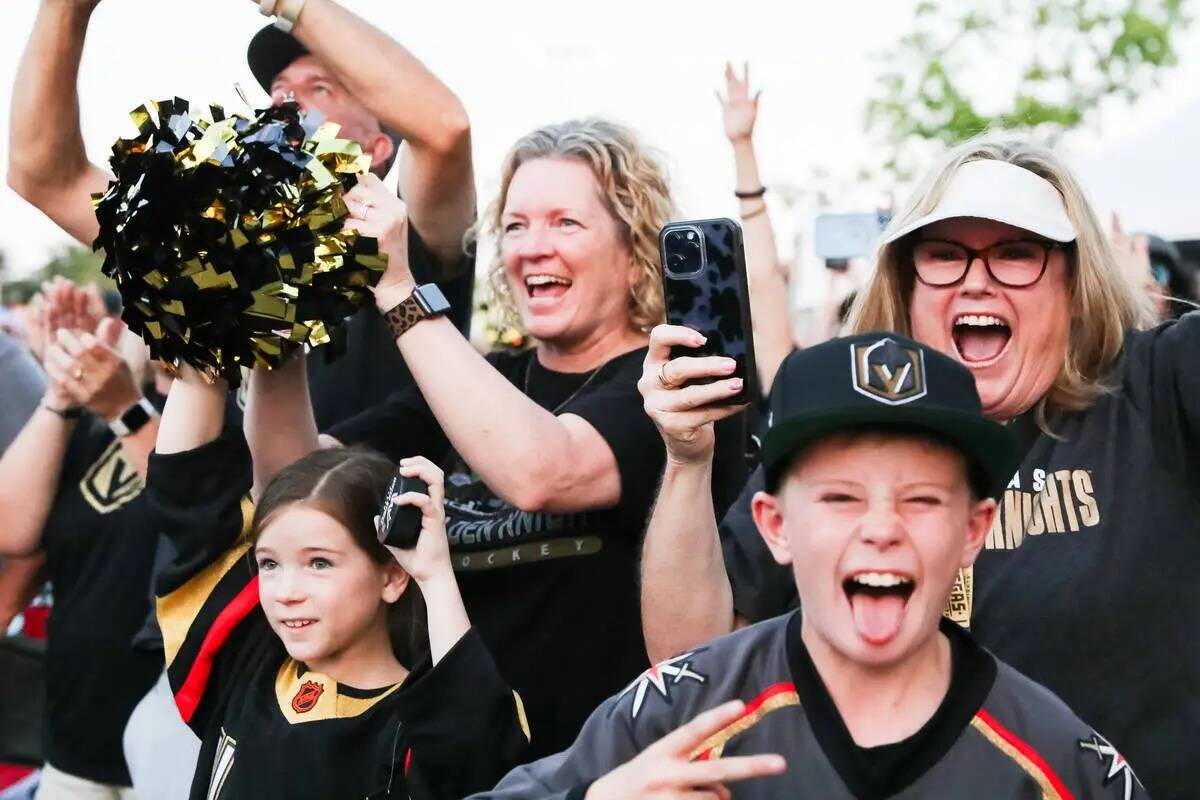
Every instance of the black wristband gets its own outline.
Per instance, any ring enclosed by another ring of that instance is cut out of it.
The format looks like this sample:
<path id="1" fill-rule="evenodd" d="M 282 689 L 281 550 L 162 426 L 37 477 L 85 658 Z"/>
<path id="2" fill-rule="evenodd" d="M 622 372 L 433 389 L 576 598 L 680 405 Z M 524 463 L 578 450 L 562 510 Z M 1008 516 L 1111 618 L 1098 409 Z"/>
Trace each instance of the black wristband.
<path id="1" fill-rule="evenodd" d="M 75 407 L 63 409 L 57 409 L 50 406 L 43 402 L 40 407 L 56 415 L 65 420 L 73 420 L 81 418 L 84 412 L 83 407 Z"/>
<path id="2" fill-rule="evenodd" d="M 735 189 L 734 193 L 737 198 L 743 200 L 760 198 L 764 196 L 767 191 L 766 186 L 761 186 L 757 189 L 743 192 Z"/>

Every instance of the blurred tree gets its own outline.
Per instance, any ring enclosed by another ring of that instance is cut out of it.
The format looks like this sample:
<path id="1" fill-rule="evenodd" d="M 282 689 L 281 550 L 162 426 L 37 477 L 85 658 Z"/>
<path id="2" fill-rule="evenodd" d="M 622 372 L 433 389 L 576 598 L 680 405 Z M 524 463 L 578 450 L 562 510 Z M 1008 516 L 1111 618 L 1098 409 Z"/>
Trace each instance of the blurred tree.
<path id="1" fill-rule="evenodd" d="M 1180 0 L 922 0 L 917 5 L 914 29 L 882 57 L 887 69 L 879 79 L 879 92 L 867 105 L 867 127 L 884 132 L 892 151 L 883 168 L 900 179 L 908 178 L 914 142 L 950 146 L 986 130 L 1024 130 L 1051 144 L 1068 131 L 1093 121 L 1103 102 L 1113 97 L 1130 103 L 1159 80 L 1163 70 L 1177 62 L 1171 38 L 1190 21 Z M 916 146 L 918 156 L 926 149 Z"/>
<path id="2" fill-rule="evenodd" d="M 74 282 L 81 284 L 97 284 L 103 290 L 115 289 L 115 284 L 101 272 L 103 254 L 94 252 L 89 248 L 77 245 L 71 245 L 62 249 L 40 268 L 21 279 L 4 283 L 3 302 L 7 304 L 22 304 L 39 291 L 42 283 L 55 276 L 63 276 Z"/>

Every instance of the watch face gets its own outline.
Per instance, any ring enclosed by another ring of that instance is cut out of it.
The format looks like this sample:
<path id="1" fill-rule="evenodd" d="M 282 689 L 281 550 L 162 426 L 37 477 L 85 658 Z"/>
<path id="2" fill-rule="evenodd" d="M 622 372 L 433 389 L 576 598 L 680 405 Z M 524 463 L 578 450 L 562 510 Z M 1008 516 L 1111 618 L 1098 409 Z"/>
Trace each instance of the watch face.
<path id="1" fill-rule="evenodd" d="M 433 283 L 418 286 L 414 293 L 428 315 L 444 314 L 449 310 L 450 305 L 439 287 Z"/>

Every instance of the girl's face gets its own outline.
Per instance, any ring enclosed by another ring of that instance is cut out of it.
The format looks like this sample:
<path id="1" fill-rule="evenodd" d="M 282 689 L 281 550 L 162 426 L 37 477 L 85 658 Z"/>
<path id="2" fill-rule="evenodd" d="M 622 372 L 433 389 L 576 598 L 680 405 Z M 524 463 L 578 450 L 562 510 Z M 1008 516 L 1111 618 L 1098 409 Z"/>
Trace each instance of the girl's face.
<path id="1" fill-rule="evenodd" d="M 396 563 L 376 564 L 341 523 L 318 509 L 296 503 L 274 513 L 260 532 L 254 551 L 258 568 L 260 603 L 272 628 L 284 644 L 290 657 L 336 679 L 337 666 L 351 657 L 358 646 L 381 632 L 386 638 L 388 605 L 395 602 L 406 588 L 408 577 Z"/>

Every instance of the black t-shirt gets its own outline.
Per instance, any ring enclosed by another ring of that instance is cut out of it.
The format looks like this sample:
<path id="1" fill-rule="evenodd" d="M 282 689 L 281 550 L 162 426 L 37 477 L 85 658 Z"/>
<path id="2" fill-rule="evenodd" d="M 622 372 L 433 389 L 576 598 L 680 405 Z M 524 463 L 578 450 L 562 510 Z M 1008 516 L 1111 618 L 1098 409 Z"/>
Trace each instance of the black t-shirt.
<path id="1" fill-rule="evenodd" d="M 1130 333 L 1108 381 L 1114 390 L 1085 412 L 1068 414 L 1051 423 L 1055 436 L 1037 435 L 1000 501 L 1000 511 L 974 568 L 962 576 L 946 613 L 953 619 L 969 623 L 975 638 L 1004 661 L 1055 692 L 1088 723 L 1105 732 L 1133 766 L 1151 795 L 1159 800 L 1200 798 L 1200 774 L 1194 768 L 1200 724 L 1200 583 L 1194 576 L 1200 553 L 1200 373 L 1194 366 L 1200 347 L 1200 314 L 1193 313 L 1145 332 Z M 753 620 L 777 614 L 796 603 L 790 572 L 775 565 L 743 507 L 753 488 L 749 486 L 722 523 L 723 547 L 738 612 Z M 1013 423 L 1028 429 L 1028 419 Z"/>
<path id="2" fill-rule="evenodd" d="M 122 734 L 133 708 L 153 684 L 163 667 L 161 653 L 134 650 L 130 643 L 151 609 L 146 590 L 152 575 L 157 535 L 142 492 L 143 481 L 124 457 L 121 445 L 101 419 L 86 415 L 70 438 L 53 506 L 43 530 L 42 544 L 55 602 L 49 621 L 46 657 L 47 707 L 45 761 L 71 775 L 107 784 L 131 785 L 122 750 Z"/>
<path id="3" fill-rule="evenodd" d="M 348 319 L 345 326 L 345 350 L 335 357 L 330 347 L 314 349 L 307 357 L 310 392 L 314 414 L 319 430 L 324 430 L 385 400 L 389 394 L 412 384 L 411 376 L 385 320 L 373 305 L 365 305 Z M 448 272 L 455 277 L 436 282 L 450 304 L 448 316 L 464 335 L 469 335 L 472 307 L 475 255 L 473 251 L 465 254 Z M 408 237 L 410 268 L 417 285 L 433 281 L 436 276 L 446 273 L 411 224 Z"/>
<path id="4" fill-rule="evenodd" d="M 445 470 L 447 525 L 455 568 L 468 613 L 495 656 L 503 677 L 525 698 L 532 735 L 532 757 L 559 751 L 571 743 L 590 711 L 649 666 L 640 621 L 637 569 L 641 538 L 665 459 L 662 440 L 645 413 L 636 385 L 646 352 L 644 348 L 614 358 L 591 373 L 562 375 L 540 366 L 533 352 L 489 354 L 488 362 L 544 409 L 578 415 L 596 428 L 612 450 L 620 471 L 621 499 L 615 508 L 566 515 L 522 512 L 495 495 L 448 447 L 444 434 L 416 388 L 393 397 L 388 403 L 331 431 L 342 443 L 367 443 L 395 458 L 421 454 L 440 462 Z"/>
<path id="5" fill-rule="evenodd" d="M 175 559 L 159 574 L 159 614 L 165 638 L 169 680 L 182 718 L 202 740 L 191 792 L 192 800 L 325 800 L 329 798 L 412 798 L 416 800 L 458 797 L 492 786 L 521 756 L 528 742 L 520 701 L 500 678 L 490 655 L 475 630 L 468 631 L 434 667 L 426 655 L 402 683 L 370 690 L 346 686 L 291 659 L 263 615 L 246 531 L 254 509 L 245 495 L 251 484 L 250 455 L 239 430 L 227 430 L 217 439 L 188 452 L 151 456 L 148 495 L 156 520 L 175 545 Z"/>

